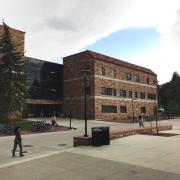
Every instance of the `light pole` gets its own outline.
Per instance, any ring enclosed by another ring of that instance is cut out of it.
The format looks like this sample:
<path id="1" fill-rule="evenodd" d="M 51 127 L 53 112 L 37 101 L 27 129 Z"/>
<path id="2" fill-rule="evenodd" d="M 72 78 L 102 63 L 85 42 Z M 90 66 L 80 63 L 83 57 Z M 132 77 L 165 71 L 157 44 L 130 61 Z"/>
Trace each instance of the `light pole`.
<path id="1" fill-rule="evenodd" d="M 132 122 L 134 123 L 135 122 L 134 111 L 134 102 L 135 98 L 132 97 L 132 106 L 133 118 Z"/>
<path id="2" fill-rule="evenodd" d="M 158 111 L 158 82 L 157 80 L 156 87 L 156 103 L 155 110 L 156 124 L 156 131 L 158 135 L 158 113 L 157 115 Z"/>
<path id="3" fill-rule="evenodd" d="M 71 111 L 72 97 L 70 95 L 69 100 L 69 118 L 70 122 L 69 127 L 71 130 L 71 119 L 72 115 Z"/>
<path id="4" fill-rule="evenodd" d="M 89 75 L 90 71 L 91 70 L 81 70 L 81 74 L 83 75 L 84 79 L 84 112 L 85 126 L 85 132 L 84 137 L 88 137 L 87 132 L 87 100 L 86 87 L 87 89 L 86 84 L 87 76 Z"/>

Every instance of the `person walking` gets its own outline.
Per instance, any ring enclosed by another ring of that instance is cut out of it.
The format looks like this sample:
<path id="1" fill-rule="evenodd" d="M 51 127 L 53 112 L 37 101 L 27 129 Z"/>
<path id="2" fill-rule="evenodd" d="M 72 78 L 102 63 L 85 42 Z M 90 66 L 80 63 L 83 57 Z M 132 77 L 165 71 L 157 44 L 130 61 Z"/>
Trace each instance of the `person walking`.
<path id="1" fill-rule="evenodd" d="M 144 120 L 142 116 L 140 114 L 139 119 L 139 127 L 144 127 Z"/>
<path id="2" fill-rule="evenodd" d="M 12 157 L 16 157 L 15 153 L 17 146 L 18 145 L 19 145 L 20 151 L 19 150 L 20 157 L 23 157 L 24 156 L 22 152 L 22 143 L 21 130 L 19 126 L 17 126 L 16 128 L 15 126 L 14 133 L 15 133 L 14 146 L 12 152 Z"/>

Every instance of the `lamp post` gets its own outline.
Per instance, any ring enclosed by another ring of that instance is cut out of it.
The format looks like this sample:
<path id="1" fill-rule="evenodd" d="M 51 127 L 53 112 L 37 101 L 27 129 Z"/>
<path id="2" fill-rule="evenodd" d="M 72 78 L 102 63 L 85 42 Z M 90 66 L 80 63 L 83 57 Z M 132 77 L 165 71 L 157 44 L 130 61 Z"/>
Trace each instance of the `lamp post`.
<path id="1" fill-rule="evenodd" d="M 71 130 L 71 119 L 72 115 L 71 108 L 72 101 L 72 97 L 70 95 L 69 100 L 69 118 L 70 122 L 69 120 L 70 125 L 69 123 L 69 127 Z"/>
<path id="2" fill-rule="evenodd" d="M 132 97 L 132 106 L 133 118 L 132 122 L 134 123 L 135 122 L 134 111 L 134 102 L 135 98 Z"/>
<path id="3" fill-rule="evenodd" d="M 158 111 L 158 82 L 157 80 L 156 87 L 156 102 L 155 111 L 156 125 L 156 131 L 158 135 L 158 113 L 157 115 Z"/>
<path id="4" fill-rule="evenodd" d="M 90 71 L 91 70 L 81 70 L 81 74 L 83 75 L 84 79 L 84 112 L 85 126 L 85 132 L 84 137 L 88 137 L 87 132 L 87 101 L 86 86 L 87 76 L 89 75 Z"/>

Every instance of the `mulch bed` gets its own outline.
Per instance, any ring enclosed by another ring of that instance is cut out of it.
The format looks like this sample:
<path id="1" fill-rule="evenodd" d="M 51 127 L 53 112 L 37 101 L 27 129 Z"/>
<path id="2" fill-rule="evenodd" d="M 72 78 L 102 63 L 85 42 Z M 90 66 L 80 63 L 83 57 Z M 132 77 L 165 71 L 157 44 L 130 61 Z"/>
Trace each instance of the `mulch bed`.
<path id="1" fill-rule="evenodd" d="M 63 131 L 67 131 L 72 130 L 68 127 L 64 126 L 57 126 L 59 127 L 55 127 L 48 131 L 42 132 L 35 132 L 28 130 L 21 130 L 21 134 L 23 135 L 34 134 L 44 133 L 55 132 Z M 14 134 L 12 135 L 8 135 L 0 134 L 0 137 L 10 136 L 14 136 Z M 73 127 L 72 129 L 74 129 Z"/>

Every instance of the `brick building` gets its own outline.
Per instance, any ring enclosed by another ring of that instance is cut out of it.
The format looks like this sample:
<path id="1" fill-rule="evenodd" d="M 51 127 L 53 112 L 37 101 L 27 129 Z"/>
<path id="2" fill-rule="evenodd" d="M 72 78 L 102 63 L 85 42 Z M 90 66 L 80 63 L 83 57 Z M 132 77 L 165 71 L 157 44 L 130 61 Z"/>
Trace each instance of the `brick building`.
<path id="1" fill-rule="evenodd" d="M 24 50 L 25 32 L 11 28 L 9 27 L 12 40 L 13 43 L 16 47 L 17 45 L 17 50 L 23 57 L 24 55 Z M 0 25 L 0 37 L 2 37 L 3 32 L 4 28 L 3 25 Z"/>
<path id="2" fill-rule="evenodd" d="M 24 112 L 26 116 L 30 117 L 47 116 L 51 116 L 55 111 L 56 115 L 58 115 L 62 113 L 63 85 L 63 65 L 58 64 L 37 59 L 28 57 L 24 57 L 24 45 L 25 33 L 23 32 L 9 27 L 10 32 L 11 36 L 12 42 L 15 46 L 22 57 L 22 61 L 26 61 L 24 63 L 24 69 L 26 76 L 26 81 L 27 97 L 26 102 L 27 108 L 25 112 Z M 0 39 L 2 36 L 4 28 L 3 25 L 0 25 Z M 0 62 L 1 64 L 1 59 Z"/>
<path id="3" fill-rule="evenodd" d="M 86 90 L 88 95 L 87 100 L 87 113 L 88 119 L 104 120 L 111 121 L 132 121 L 133 117 L 138 117 L 139 115 L 148 116 L 153 115 L 153 110 L 157 102 L 156 98 L 157 94 L 157 75 L 152 71 L 150 69 L 139 66 L 120 60 L 87 50 L 83 52 L 63 58 L 64 70 L 64 111 L 65 115 L 69 115 L 69 104 L 71 100 L 72 114 L 73 117 L 83 119 L 84 117 L 84 83 L 82 75 L 81 70 L 87 69 L 91 71 L 87 79 L 87 85 Z"/>

